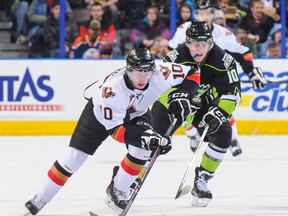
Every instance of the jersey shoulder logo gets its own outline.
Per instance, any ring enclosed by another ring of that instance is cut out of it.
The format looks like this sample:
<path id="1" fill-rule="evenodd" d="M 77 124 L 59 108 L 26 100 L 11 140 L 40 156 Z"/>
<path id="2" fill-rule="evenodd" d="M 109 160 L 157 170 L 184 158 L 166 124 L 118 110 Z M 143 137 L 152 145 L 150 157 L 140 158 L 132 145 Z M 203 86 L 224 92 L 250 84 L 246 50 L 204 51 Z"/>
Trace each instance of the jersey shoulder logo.
<path id="1" fill-rule="evenodd" d="M 116 94 L 116 93 L 112 91 L 112 87 L 103 87 L 102 90 L 102 98 L 109 98 L 109 97 L 113 98 Z"/>
<path id="2" fill-rule="evenodd" d="M 226 53 L 225 53 L 224 57 L 222 59 L 224 63 L 224 66 L 227 70 L 231 64 L 233 60 L 232 56 Z"/>
<path id="3" fill-rule="evenodd" d="M 159 70 L 164 77 L 164 78 L 166 81 L 171 73 L 171 70 L 167 67 L 163 65 L 158 65 L 160 66 L 160 70 Z"/>
<path id="4" fill-rule="evenodd" d="M 170 51 L 167 55 L 171 60 L 173 62 L 177 59 L 177 55 L 179 55 L 179 54 L 177 50 L 174 50 Z"/>

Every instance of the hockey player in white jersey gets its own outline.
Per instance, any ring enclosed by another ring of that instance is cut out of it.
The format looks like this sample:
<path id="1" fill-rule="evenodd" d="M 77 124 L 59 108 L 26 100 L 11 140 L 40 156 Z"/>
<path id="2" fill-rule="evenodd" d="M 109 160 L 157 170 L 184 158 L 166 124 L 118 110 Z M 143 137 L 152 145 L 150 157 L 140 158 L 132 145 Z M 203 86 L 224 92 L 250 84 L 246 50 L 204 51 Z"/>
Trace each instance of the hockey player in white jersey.
<path id="1" fill-rule="evenodd" d="M 159 147 L 161 154 L 165 154 L 171 150 L 171 146 L 170 139 L 155 132 L 152 126 L 152 118 L 149 106 L 156 101 L 159 96 L 175 85 L 181 86 L 184 79 L 189 74 L 193 74 L 196 70 L 192 68 L 174 63 L 162 63 L 157 66 L 148 49 L 144 48 L 132 49 L 128 54 L 126 67 L 116 70 L 106 77 L 101 85 L 88 102 L 83 111 L 71 138 L 69 146 L 65 154 L 55 161 L 49 171 L 43 186 L 33 198 L 24 204 L 28 211 L 25 215 L 36 215 L 45 205 L 51 201 L 54 197 L 63 187 L 67 181 L 84 163 L 87 159 L 89 155 L 93 155 L 97 149 L 109 135 L 118 141 L 126 144 L 128 152 L 120 164 L 118 169 L 114 169 L 112 180 L 106 190 L 107 195 L 106 202 L 113 210 L 121 211 L 125 208 L 129 199 L 130 186 L 134 181 L 144 166 L 152 151 Z M 169 110 L 177 119 L 180 123 L 192 112 L 190 104 L 190 96 L 189 89 L 181 89 L 174 96 L 168 100 Z"/>
<path id="2" fill-rule="evenodd" d="M 201 21 L 205 21 L 209 25 L 211 29 L 214 42 L 221 48 L 231 55 L 241 66 L 244 72 L 248 75 L 250 79 L 253 84 L 253 89 L 259 89 L 264 88 L 267 82 L 260 68 L 254 67 L 253 62 L 253 55 L 248 47 L 244 46 L 237 42 L 236 36 L 229 30 L 217 24 L 213 23 L 214 10 L 211 6 L 209 1 L 199 1 L 195 12 L 195 16 L 197 20 Z M 169 42 L 169 49 L 175 49 L 179 45 L 185 42 L 186 35 L 185 33 L 187 29 L 191 22 L 186 22 L 177 28 L 174 36 Z M 236 122 L 233 116 L 230 122 L 232 129 L 231 152 L 233 156 L 237 156 L 241 154 L 242 150 L 238 141 L 238 136 Z M 187 134 L 190 139 L 190 147 L 193 152 L 195 151 L 199 143 L 200 136 L 196 129 L 192 126 L 187 129 Z"/>

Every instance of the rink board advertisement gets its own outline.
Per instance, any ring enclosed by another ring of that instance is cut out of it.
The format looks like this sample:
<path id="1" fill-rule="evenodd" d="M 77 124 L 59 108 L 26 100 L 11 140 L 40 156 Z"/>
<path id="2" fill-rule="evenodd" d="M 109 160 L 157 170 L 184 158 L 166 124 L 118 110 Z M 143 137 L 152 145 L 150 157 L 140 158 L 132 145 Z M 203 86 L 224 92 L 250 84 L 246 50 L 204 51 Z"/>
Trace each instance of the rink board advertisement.
<path id="1" fill-rule="evenodd" d="M 1 60 L 0 83 L 0 135 L 71 135 L 78 119 L 87 101 L 83 96 L 89 97 L 94 89 L 100 84 L 102 79 L 107 75 L 117 69 L 125 66 L 125 60 Z M 239 134 L 288 134 L 288 87 L 287 82 L 280 84 L 268 84 L 264 89 L 258 90 L 254 90 L 251 83 L 241 83 L 242 91 L 242 101 L 234 114 L 238 125 Z M 271 80 L 288 80 L 288 60 L 284 59 L 280 60 L 255 60 L 255 66 L 261 67 L 266 76 Z M 241 81 L 248 80 L 248 77 L 243 73 L 241 68 L 238 69 Z M 85 88 L 97 80 L 100 80 L 91 87 L 84 93 Z M 182 133 L 182 129 L 177 132 Z"/>

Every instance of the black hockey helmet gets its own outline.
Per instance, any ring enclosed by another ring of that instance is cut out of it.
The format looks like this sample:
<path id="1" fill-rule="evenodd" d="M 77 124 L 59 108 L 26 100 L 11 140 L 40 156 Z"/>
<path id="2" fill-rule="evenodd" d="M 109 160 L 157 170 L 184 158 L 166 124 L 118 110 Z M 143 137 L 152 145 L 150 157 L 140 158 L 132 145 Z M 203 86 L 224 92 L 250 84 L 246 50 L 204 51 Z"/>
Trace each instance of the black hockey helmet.
<path id="1" fill-rule="evenodd" d="M 192 20 L 186 31 L 186 43 L 190 43 L 193 41 L 198 41 L 196 42 L 203 41 L 207 42 L 212 45 L 213 41 L 212 33 L 208 25 L 205 21 L 198 21 L 194 20 L 193 22 Z"/>
<path id="2" fill-rule="evenodd" d="M 214 4 L 209 0 L 200 0 L 198 1 L 197 2 L 195 8 L 197 10 L 203 10 L 214 9 L 216 5 Z"/>
<path id="3" fill-rule="evenodd" d="M 132 71 L 134 69 L 141 72 L 148 72 L 152 71 L 152 73 L 155 69 L 156 68 L 155 61 L 150 52 L 147 48 L 135 48 L 130 51 L 126 59 L 126 67 L 128 71 Z"/>

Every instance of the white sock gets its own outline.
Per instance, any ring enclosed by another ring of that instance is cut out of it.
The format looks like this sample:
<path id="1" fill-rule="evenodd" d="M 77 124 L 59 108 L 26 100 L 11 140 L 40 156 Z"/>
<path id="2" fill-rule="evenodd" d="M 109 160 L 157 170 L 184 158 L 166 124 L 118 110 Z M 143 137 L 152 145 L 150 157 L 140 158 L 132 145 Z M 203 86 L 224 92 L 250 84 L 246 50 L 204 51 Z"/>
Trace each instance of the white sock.
<path id="1" fill-rule="evenodd" d="M 124 192 L 129 193 L 129 189 L 131 185 L 134 181 L 138 175 L 131 175 L 129 174 L 120 166 L 118 171 L 115 177 L 114 178 L 114 186 L 119 190 Z"/>
<path id="2" fill-rule="evenodd" d="M 49 203 L 60 190 L 63 186 L 61 186 L 52 181 L 48 176 L 47 176 L 46 180 L 43 185 L 39 192 L 38 191 L 38 195 L 37 195 L 40 200 L 46 203 Z"/>
<path id="3" fill-rule="evenodd" d="M 191 127 L 189 127 L 186 132 L 186 133 L 189 137 L 194 136 L 196 136 L 198 134 L 198 130 L 193 126 Z"/>

